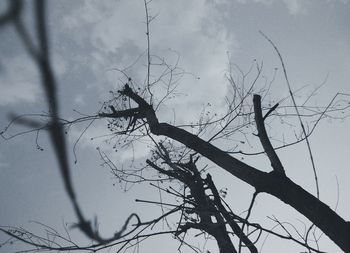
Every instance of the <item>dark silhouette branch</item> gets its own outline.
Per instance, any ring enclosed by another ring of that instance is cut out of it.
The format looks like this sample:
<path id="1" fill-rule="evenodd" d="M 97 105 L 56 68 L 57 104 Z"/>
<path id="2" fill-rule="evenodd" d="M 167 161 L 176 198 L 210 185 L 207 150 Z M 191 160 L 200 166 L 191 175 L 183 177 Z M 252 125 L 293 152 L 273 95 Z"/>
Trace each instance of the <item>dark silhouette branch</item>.
<path id="1" fill-rule="evenodd" d="M 29 55 L 31 56 L 39 71 L 42 87 L 45 93 L 46 98 L 49 110 L 48 116 L 50 120 L 48 124 L 43 128 L 48 130 L 50 138 L 57 160 L 66 191 L 73 206 L 74 210 L 79 222 L 76 226 L 80 228 L 83 233 L 91 239 L 101 243 L 107 243 L 119 239 L 126 234 L 130 234 L 137 229 L 137 226 L 125 234 L 126 229 L 132 218 L 136 218 L 138 225 L 140 221 L 139 217 L 133 213 L 129 215 L 122 228 L 118 231 L 110 238 L 106 239 L 101 237 L 97 229 L 92 227 L 91 222 L 84 217 L 81 207 L 79 206 L 72 182 L 66 142 L 63 126 L 60 118 L 59 105 L 57 93 L 57 85 L 56 80 L 51 63 L 50 46 L 47 28 L 47 13 L 46 6 L 47 2 L 43 0 L 38 0 L 34 1 L 34 8 L 35 26 L 38 43 L 37 48 L 30 38 L 27 30 L 23 23 L 20 15 L 24 2 L 16 0 L 17 1 L 9 1 L 9 9 L 7 13 L 0 18 L 1 24 L 11 24 L 10 21 L 13 22 L 17 32 L 21 39 Z"/>
<path id="2" fill-rule="evenodd" d="M 159 135 L 166 136 L 179 142 L 210 160 L 229 173 L 247 183 L 253 187 L 259 192 L 264 192 L 276 197 L 287 204 L 291 206 L 302 214 L 312 222 L 320 229 L 341 248 L 346 252 L 350 252 L 350 242 L 348 239 L 350 235 L 350 225 L 328 206 L 284 175 L 275 172 L 265 173 L 238 160 L 212 144 L 205 141 L 199 137 L 190 133 L 185 130 L 173 126 L 167 123 L 160 123 L 153 109 L 143 98 L 138 95 L 126 84 L 125 87 L 119 92 L 123 95 L 128 97 L 138 104 L 139 110 L 143 111 L 151 132 L 155 135 Z M 114 116 L 110 113 L 110 117 Z"/>
<path id="3" fill-rule="evenodd" d="M 272 145 L 270 141 L 266 131 L 264 122 L 264 118 L 262 115 L 261 100 L 261 96 L 256 94 L 255 94 L 253 98 L 255 116 L 255 120 L 258 132 L 258 136 L 261 143 L 271 163 L 273 170 L 285 176 L 285 172 L 283 166 Z M 272 109 L 266 114 L 268 115 L 272 110 Z M 276 108 L 277 106 L 273 107 Z"/>
<path id="4" fill-rule="evenodd" d="M 230 226 L 233 232 L 234 232 L 250 251 L 252 253 L 258 253 L 258 251 L 254 244 L 249 238 L 249 237 L 244 234 L 244 232 L 235 221 L 231 215 L 226 209 L 221 202 L 221 199 L 219 194 L 210 174 L 207 174 L 206 181 L 213 194 L 214 198 L 214 201 L 216 205 L 219 209 L 221 213 L 224 217 Z"/>

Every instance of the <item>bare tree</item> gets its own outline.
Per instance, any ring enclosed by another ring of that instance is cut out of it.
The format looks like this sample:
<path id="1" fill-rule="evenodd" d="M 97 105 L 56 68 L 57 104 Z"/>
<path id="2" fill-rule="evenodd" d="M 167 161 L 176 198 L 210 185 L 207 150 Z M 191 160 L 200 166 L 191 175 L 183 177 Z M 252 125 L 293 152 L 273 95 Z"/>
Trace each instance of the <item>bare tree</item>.
<path id="1" fill-rule="evenodd" d="M 269 93 L 274 78 L 259 85 L 262 79 L 262 64 L 254 61 L 248 71 L 244 71 L 235 65 L 231 65 L 227 74 L 230 91 L 226 98 L 226 112 L 212 114 L 204 110 L 197 122 L 179 125 L 171 122 L 160 121 L 159 108 L 165 104 L 170 97 L 176 94 L 178 82 L 185 73 L 177 64 L 171 66 L 162 58 L 151 54 L 150 38 L 150 24 L 154 17 L 150 16 L 148 9 L 149 2 L 145 1 L 147 37 L 147 75 L 144 83 L 138 83 L 124 70 L 116 70 L 122 75 L 123 80 L 118 91 L 112 91 L 110 100 L 104 102 L 102 108 L 96 113 L 72 120 L 65 120 L 60 116 L 56 91 L 57 85 L 50 61 L 50 50 L 45 15 L 45 0 L 35 0 L 35 10 L 37 42 L 31 41 L 22 20 L 21 12 L 24 2 L 20 1 L 9 1 L 9 9 L 0 19 L 0 25 L 13 25 L 41 75 L 42 88 L 45 92 L 50 113 L 33 115 L 29 118 L 24 115 L 14 117 L 1 134 L 3 138 L 10 139 L 21 134 L 36 133 L 42 130 L 48 131 L 60 168 L 62 179 L 78 220 L 76 226 L 89 238 L 93 240 L 93 244 L 82 246 L 78 245 L 68 237 L 62 236 L 52 228 L 46 226 L 48 237 L 42 237 L 22 228 L 0 227 L 0 230 L 12 238 L 30 245 L 30 251 L 67 251 L 80 250 L 95 251 L 118 246 L 118 251 L 133 247 L 145 239 L 162 234 L 170 234 L 180 241 L 179 250 L 184 244 L 197 252 L 201 251 L 185 238 L 191 230 L 198 230 L 201 235 L 215 239 L 220 252 L 258 252 L 258 243 L 265 233 L 285 240 L 289 240 L 304 247 L 308 252 L 323 252 L 318 246 L 318 239 L 310 240 L 310 233 L 316 228 L 326 235 L 345 252 L 350 252 L 350 224 L 319 199 L 318 175 L 313 160 L 311 146 L 308 139 L 321 120 L 328 117 L 337 117 L 338 113 L 347 109 L 349 105 L 346 94 L 338 93 L 331 100 L 329 104 L 323 107 L 312 107 L 307 103 L 314 93 L 306 97 L 303 105 L 298 105 L 293 97 L 299 92 L 292 90 L 281 54 L 271 40 L 264 35 L 273 46 L 281 61 L 282 68 L 290 95 L 277 103 L 264 105 L 262 101 Z M 87 122 L 87 128 L 93 127 L 92 122 L 103 119 L 111 133 L 107 138 L 115 149 L 124 149 L 136 142 L 147 142 L 151 156 L 141 167 L 131 166 L 126 168 L 118 166 L 103 150 L 97 149 L 103 162 L 122 183 L 128 184 L 149 182 L 162 193 L 176 200 L 175 204 L 163 201 L 141 200 L 136 201 L 160 206 L 164 214 L 149 221 L 143 221 L 136 213 L 131 213 L 120 230 L 108 238 L 102 238 L 96 226 L 85 218 L 77 200 L 71 178 L 66 145 L 65 128 L 78 123 Z M 263 192 L 275 197 L 300 213 L 313 223 L 303 235 L 297 231 L 292 231 L 280 220 L 273 218 L 274 222 L 284 232 L 278 232 L 249 221 L 256 197 Z M 288 173 L 275 151 L 302 142 L 306 142 L 312 163 L 316 188 L 316 196 L 308 192 L 288 177 Z M 225 201 L 226 189 L 218 189 L 206 164 L 214 165 L 214 170 L 223 170 L 255 189 L 245 215 L 235 213 Z M 266 127 L 280 131 L 268 121 L 274 117 L 300 123 L 300 134 L 283 141 L 282 145 L 278 146 L 272 144 Z M 271 172 L 264 172 L 262 168 L 253 167 L 236 158 L 235 154 L 246 156 L 266 154 L 271 164 Z M 244 152 L 231 140 L 238 135 L 250 140 L 254 139 L 259 141 L 263 151 L 255 153 Z M 7 134 L 15 122 L 31 127 L 28 131 L 12 135 Z M 149 230 L 161 221 L 168 223 L 166 230 L 154 232 Z M 156 77 L 152 75 L 152 68 L 157 68 L 161 74 Z M 35 116 L 46 121 L 42 123 L 32 118 Z"/>

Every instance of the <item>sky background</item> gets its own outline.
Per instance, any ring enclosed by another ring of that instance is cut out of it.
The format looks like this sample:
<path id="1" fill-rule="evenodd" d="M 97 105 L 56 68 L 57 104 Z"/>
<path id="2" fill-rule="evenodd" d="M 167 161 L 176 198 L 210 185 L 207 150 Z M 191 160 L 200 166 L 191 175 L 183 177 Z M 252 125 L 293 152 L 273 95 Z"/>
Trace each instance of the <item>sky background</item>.
<path id="1" fill-rule="evenodd" d="M 228 69 L 228 62 L 234 63 L 247 70 L 254 59 L 264 62 L 264 75 L 271 81 L 275 67 L 280 68 L 278 58 L 270 44 L 258 33 L 260 29 L 276 43 L 283 56 L 293 89 L 308 85 L 297 97 L 297 101 L 302 101 L 305 95 L 326 80 L 325 84 L 313 100 L 314 105 L 325 105 L 338 92 L 350 93 L 350 32 L 348 26 L 350 22 L 350 3 L 346 0 L 286 0 L 282 1 L 272 0 L 189 0 L 167 1 L 153 0 L 149 7 L 150 14 L 156 16 L 151 25 L 151 52 L 173 64 L 180 55 L 179 66 L 188 72 L 179 83 L 178 91 L 182 94 L 160 110 L 160 119 L 171 119 L 175 113 L 177 123 L 190 122 L 197 118 L 206 103 L 211 103 L 217 112 L 223 111 L 223 99 L 230 89 L 224 75 Z M 123 83 L 120 74 L 112 69 L 129 67 L 147 49 L 144 6 L 142 0 L 88 1 L 76 0 L 49 1 L 49 22 L 52 62 L 59 85 L 58 89 L 62 116 L 69 119 L 80 116 L 73 109 L 83 113 L 94 114 L 103 102 L 110 98 L 109 91 L 119 89 Z M 39 229 L 32 221 L 39 221 L 62 230 L 62 224 L 76 221 L 69 200 L 65 194 L 53 153 L 45 133 L 40 133 L 39 142 L 45 151 L 36 149 L 35 134 L 28 134 L 7 141 L 0 139 L 0 225 L 21 226 L 35 230 Z M 101 233 L 108 236 L 121 226 L 125 218 L 131 212 L 136 212 L 146 219 L 161 211 L 149 205 L 135 204 L 134 198 L 158 199 L 157 191 L 144 185 L 136 185 L 125 194 L 116 183 L 108 169 L 101 167 L 96 147 L 101 145 L 111 157 L 121 162 L 126 161 L 133 155 L 130 151 L 114 154 L 102 140 L 89 141 L 90 137 L 99 136 L 106 132 L 105 123 L 94 124 L 78 144 L 77 153 L 78 163 L 74 164 L 72 146 L 86 124 L 71 129 L 69 137 L 72 173 L 79 200 L 87 218 L 98 217 Z M 0 128 L 4 128 L 9 121 L 8 114 L 42 113 L 47 111 L 36 67 L 28 56 L 12 27 L 1 29 L 0 52 Z M 333 208 L 339 195 L 338 212 L 344 219 L 350 220 L 350 206 L 347 202 L 350 176 L 349 167 L 350 120 L 324 120 L 310 140 L 319 174 L 321 199 Z M 315 192 L 311 168 L 305 143 L 279 152 L 288 176 L 311 192 Z M 258 197 L 253 218 L 271 227 L 272 223 L 266 217 L 274 214 L 281 219 L 295 223 L 302 230 L 301 216 L 272 197 L 262 195 Z M 231 202 L 237 212 L 245 211 L 250 200 L 252 189 L 246 185 L 222 172 L 216 172 L 215 178 L 218 185 L 229 189 L 227 200 Z M 178 243 L 169 236 L 164 236 L 144 242 L 141 246 L 141 252 L 177 252 Z M 286 242 L 276 240 L 269 237 L 261 252 L 295 252 L 299 249 Z M 271 88 L 270 100 L 275 101 L 288 95 L 286 84 L 280 70 Z M 128 69 L 128 74 L 137 82 L 142 83 L 146 74 L 145 57 L 141 57 L 137 63 Z M 269 163 L 265 157 L 246 160 L 251 164 L 268 171 Z M 26 25 L 32 31 L 31 1 L 26 1 L 25 18 Z M 135 147 L 134 156 L 141 160 L 148 154 L 141 144 Z M 325 238 L 322 242 L 323 249 L 330 252 L 341 251 Z M 0 12 L 6 8 L 6 1 L 0 1 Z M 72 229 L 72 234 L 79 240 L 84 240 Z M 244 147 L 248 152 L 260 148 L 255 147 Z M 14 134 L 22 129 L 17 126 L 11 130 Z M 216 251 L 215 244 L 209 243 L 209 249 Z M 11 252 L 11 248 L 2 248 L 0 252 Z M 153 68 L 155 75 L 160 70 Z M 337 179 L 339 184 L 339 194 L 337 190 Z M 183 252 L 191 252 L 187 247 Z"/>

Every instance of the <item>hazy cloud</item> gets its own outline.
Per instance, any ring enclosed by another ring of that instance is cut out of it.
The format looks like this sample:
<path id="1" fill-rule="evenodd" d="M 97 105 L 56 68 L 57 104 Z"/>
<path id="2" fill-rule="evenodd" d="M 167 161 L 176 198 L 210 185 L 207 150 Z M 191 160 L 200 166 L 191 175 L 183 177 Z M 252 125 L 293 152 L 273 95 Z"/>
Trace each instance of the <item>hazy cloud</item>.
<path id="1" fill-rule="evenodd" d="M 161 1 L 153 2 L 149 5 L 149 14 L 156 18 L 150 23 L 151 53 L 164 58 L 172 63 L 175 56 L 172 50 L 178 52 L 180 59 L 179 66 L 195 76 L 190 75 L 181 81 L 181 91 L 190 96 L 181 98 L 180 107 L 189 102 L 193 104 L 191 108 L 198 112 L 201 106 L 201 101 L 205 100 L 220 101 L 226 93 L 226 85 L 223 80 L 224 73 L 228 65 L 227 51 L 236 48 L 237 42 L 233 33 L 228 33 L 221 19 L 222 14 L 213 2 L 197 0 L 180 0 L 171 3 L 171 9 L 168 2 Z M 104 95 L 111 87 L 115 88 L 119 80 L 115 72 L 107 71 L 114 68 L 123 69 L 135 61 L 147 48 L 146 36 L 145 13 L 143 1 L 82 1 L 80 5 L 66 12 L 61 19 L 61 29 L 71 35 L 70 39 L 79 47 L 86 47 L 88 51 L 88 66 L 98 82 L 94 84 Z M 146 57 L 139 59 L 139 65 L 129 69 L 133 79 L 139 82 L 143 82 L 146 74 Z M 156 78 L 157 67 L 153 67 L 153 72 Z M 192 118 L 191 111 L 185 115 Z M 82 59 L 82 66 L 87 61 Z"/>
<path id="2" fill-rule="evenodd" d="M 283 0 L 283 2 L 286 6 L 288 10 L 289 14 L 293 15 L 302 14 L 306 14 L 310 11 L 312 11 L 312 4 L 314 3 L 318 3 L 322 2 L 323 1 L 318 0 L 311 0 L 307 1 L 301 0 Z M 281 1 L 273 0 L 236 0 L 236 2 L 244 4 L 247 3 L 259 3 L 267 6 L 271 6 L 272 4 L 276 4 L 280 2 Z M 349 0 L 322 0 L 324 1 L 323 2 L 332 3 L 338 3 L 347 4 Z"/>
<path id="3" fill-rule="evenodd" d="M 18 56 L 6 59 L 1 59 L 2 64 L 2 68 L 0 78 L 1 87 L 0 98 L 0 105 L 16 104 L 25 102 L 34 103 L 37 97 L 40 92 L 40 88 L 36 68 L 32 61 L 27 56 L 23 55 L 18 55 Z"/>

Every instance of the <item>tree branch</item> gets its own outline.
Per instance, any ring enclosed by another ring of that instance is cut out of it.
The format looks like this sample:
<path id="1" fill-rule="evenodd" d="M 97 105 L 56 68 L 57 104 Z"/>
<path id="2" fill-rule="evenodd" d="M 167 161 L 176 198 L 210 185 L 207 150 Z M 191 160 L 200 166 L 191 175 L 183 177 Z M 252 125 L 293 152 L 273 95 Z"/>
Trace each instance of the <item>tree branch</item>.
<path id="1" fill-rule="evenodd" d="M 261 102 L 261 96 L 256 94 L 255 94 L 253 98 L 255 116 L 255 120 L 258 132 L 258 136 L 263 147 L 263 148 L 267 155 L 271 163 L 273 170 L 284 175 L 285 175 L 285 172 L 283 166 L 272 145 L 267 134 L 264 122 L 264 119 L 262 115 Z"/>
<path id="2" fill-rule="evenodd" d="M 264 192 L 276 197 L 287 204 L 291 206 L 311 221 L 342 249 L 346 252 L 350 252 L 350 225 L 342 218 L 333 211 L 329 206 L 325 204 L 281 173 L 266 173 L 248 165 L 231 156 L 219 148 L 192 134 L 180 128 L 175 127 L 167 123 L 159 123 L 154 110 L 144 99 L 137 94 L 133 92 L 129 86 L 125 85 L 124 89 L 120 93 L 127 96 L 139 105 L 139 107 L 145 110 L 145 117 L 150 127 L 150 131 L 155 135 L 163 135 L 179 142 L 207 158 L 229 173 L 247 183 L 253 187 L 259 192 Z"/>

